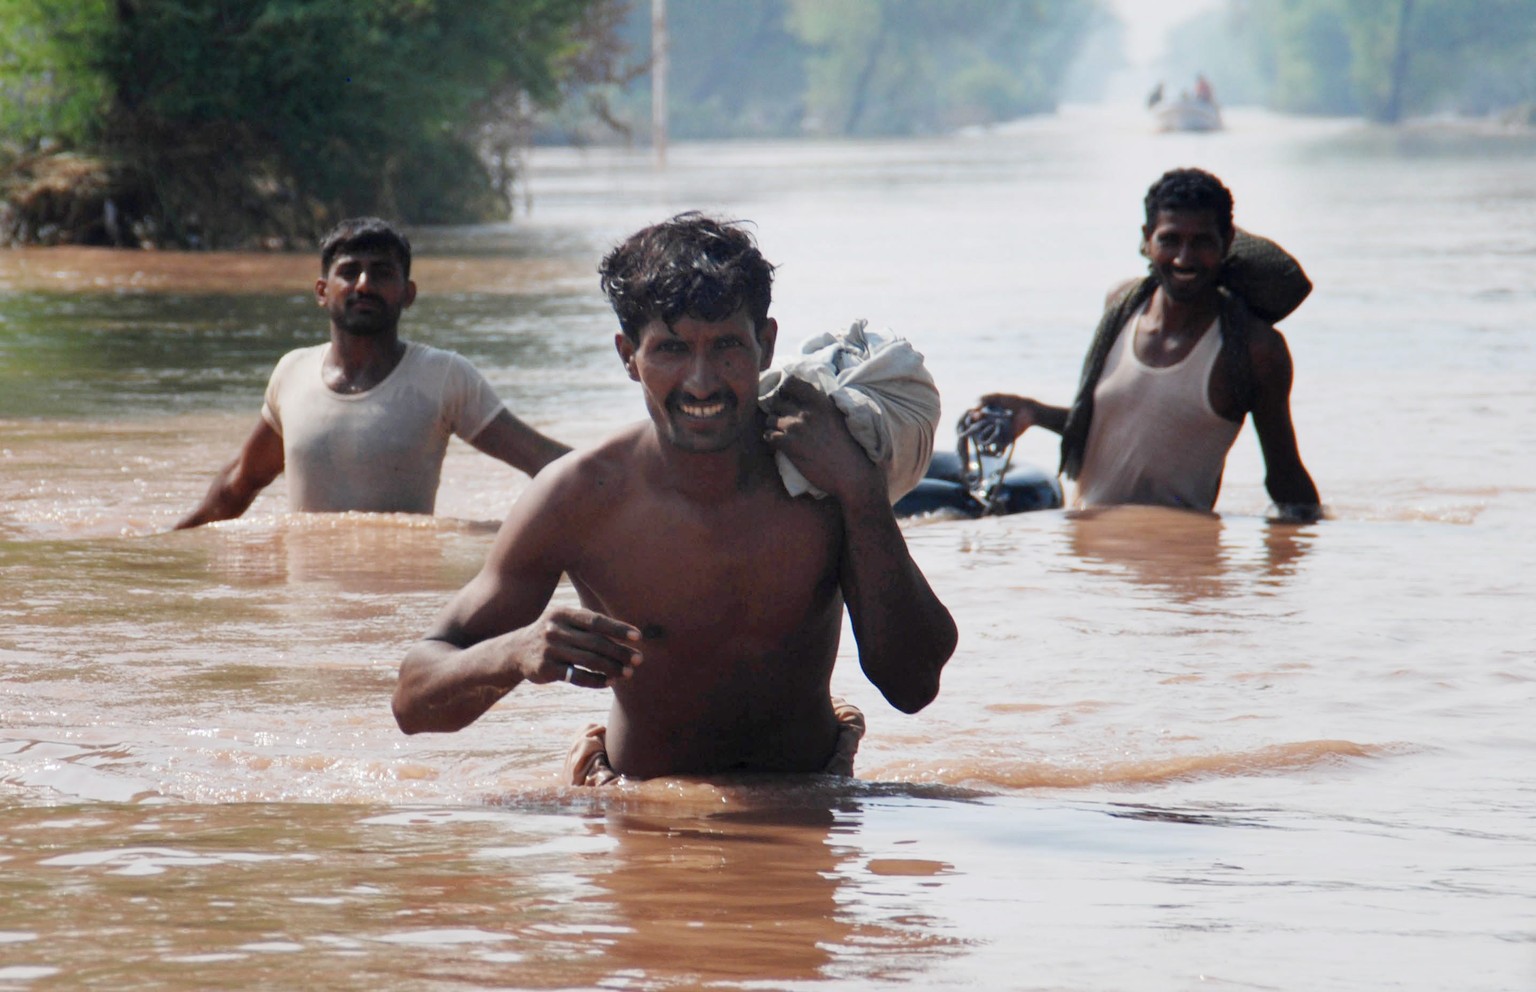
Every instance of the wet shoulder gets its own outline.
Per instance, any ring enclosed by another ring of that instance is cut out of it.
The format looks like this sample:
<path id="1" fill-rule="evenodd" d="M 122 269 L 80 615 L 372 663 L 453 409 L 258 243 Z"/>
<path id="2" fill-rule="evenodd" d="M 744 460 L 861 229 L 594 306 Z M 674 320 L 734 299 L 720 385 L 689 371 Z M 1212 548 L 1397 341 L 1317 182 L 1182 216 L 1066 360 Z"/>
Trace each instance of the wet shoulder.
<path id="1" fill-rule="evenodd" d="M 633 487 L 636 478 L 643 424 L 613 434 L 590 448 L 577 449 L 551 463 L 539 472 L 529 490 L 573 510 L 598 510 L 611 506 Z"/>
<path id="2" fill-rule="evenodd" d="M 1250 361 L 1255 377 L 1261 382 L 1281 378 L 1288 382 L 1292 373 L 1292 361 L 1285 338 L 1278 329 L 1260 319 L 1255 319 L 1250 325 L 1247 338 Z"/>
<path id="3" fill-rule="evenodd" d="M 279 358 L 274 367 L 274 374 L 282 373 L 302 365 L 319 366 L 329 348 L 329 341 L 294 349 L 287 352 Z"/>

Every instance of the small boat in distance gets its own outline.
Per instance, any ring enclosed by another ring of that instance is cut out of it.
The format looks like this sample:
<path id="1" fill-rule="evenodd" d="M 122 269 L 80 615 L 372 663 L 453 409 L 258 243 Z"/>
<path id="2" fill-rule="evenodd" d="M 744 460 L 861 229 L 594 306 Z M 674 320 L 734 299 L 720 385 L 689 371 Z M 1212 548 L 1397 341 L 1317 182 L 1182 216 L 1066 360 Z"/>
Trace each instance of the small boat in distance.
<path id="1" fill-rule="evenodd" d="M 1162 132 L 1183 131 L 1205 132 L 1221 130 L 1223 126 L 1222 116 L 1209 81 L 1201 74 L 1196 77 L 1193 93 L 1187 91 L 1181 92 L 1176 99 L 1164 100 L 1161 82 L 1149 96 L 1147 104 L 1154 117 L 1157 130 Z"/>
<path id="2" fill-rule="evenodd" d="M 1161 104 L 1153 108 L 1156 129 L 1161 132 L 1184 131 L 1207 132 L 1220 130 L 1224 127 L 1219 107 L 1214 103 L 1191 98 L 1182 98 Z"/>

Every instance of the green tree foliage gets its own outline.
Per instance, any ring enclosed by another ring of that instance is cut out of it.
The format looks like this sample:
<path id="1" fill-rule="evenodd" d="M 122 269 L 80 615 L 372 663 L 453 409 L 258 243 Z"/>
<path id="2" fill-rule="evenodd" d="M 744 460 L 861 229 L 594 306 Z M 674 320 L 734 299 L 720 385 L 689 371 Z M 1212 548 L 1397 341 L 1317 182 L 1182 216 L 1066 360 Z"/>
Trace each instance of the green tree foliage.
<path id="1" fill-rule="evenodd" d="M 1178 66 L 1183 76 L 1202 70 L 1215 84 L 1218 97 L 1225 103 L 1263 104 L 1296 112 L 1357 114 L 1358 104 L 1351 76 L 1352 58 L 1349 40 L 1338 2 L 1302 3 L 1239 0 L 1180 26 L 1169 35 L 1169 62 Z"/>
<path id="2" fill-rule="evenodd" d="M 60 3 L 55 0 L 5 0 L 0 3 L 0 133 L 13 146 L 12 154 L 47 137 L 76 143 L 90 138 L 106 96 L 106 81 L 93 62 L 93 54 L 103 50 L 109 25 L 107 0 L 81 0 L 75 3 Z"/>
<path id="3" fill-rule="evenodd" d="M 1450 0 L 1414 0 L 1405 41 L 1406 70 L 1404 83 L 1405 112 L 1448 109 L 1466 113 L 1485 113 L 1515 104 L 1536 102 L 1536 0 L 1478 0 L 1474 3 L 1455 3 Z"/>
<path id="4" fill-rule="evenodd" d="M 806 102 L 809 129 L 838 134 L 893 134 L 938 131 L 968 124 L 987 123 L 1052 109 L 1070 62 L 1100 8 L 1095 3 L 1039 0 L 999 3 L 989 0 L 790 0 L 789 29 L 808 48 Z"/>
<path id="5" fill-rule="evenodd" d="M 670 47 L 670 131 L 674 136 L 686 138 L 794 133 L 804 113 L 805 52 L 785 24 L 787 5 L 783 0 L 667 0 Z M 644 33 L 632 41 L 633 50 L 649 52 L 649 0 L 640 0 L 635 5 Z"/>
<path id="6" fill-rule="evenodd" d="M 893 135 L 937 132 L 969 124 L 990 123 L 1054 108 L 1069 64 L 1096 18 L 1107 16 L 1102 0 L 666 0 L 669 35 L 669 129 L 673 137 L 689 138 L 799 135 Z M 637 73 L 633 86 L 610 93 L 612 103 L 642 132 L 649 117 L 649 76 Z M 650 0 L 636 0 L 623 30 L 629 50 L 643 54 L 651 50 Z M 582 130 L 572 121 L 563 121 L 566 134 Z"/>
<path id="7" fill-rule="evenodd" d="M 1308 113 L 1361 114 L 1389 123 L 1408 115 L 1449 110 L 1476 114 L 1536 99 L 1536 0 L 1228 0 L 1225 10 L 1187 28 L 1174 42 L 1181 51 L 1224 43 L 1260 77 L 1263 102 L 1277 109 Z M 1221 32 L 1213 31 L 1214 19 L 1221 20 Z"/>
<path id="8" fill-rule="evenodd" d="M 505 214 L 508 206 L 484 155 L 497 114 L 510 99 L 549 101 L 559 96 L 561 76 L 582 53 L 582 17 L 610 0 L 151 0 L 10 0 L 1 25 L 18 56 L 0 65 L 7 106 L 23 137 L 48 132 L 108 159 L 137 185 L 138 211 L 158 223 L 166 240 L 185 243 L 243 243 L 265 228 L 306 239 L 336 216 L 372 212 L 420 223 L 478 220 Z M 58 110 L 39 109 L 51 99 L 60 101 Z"/>

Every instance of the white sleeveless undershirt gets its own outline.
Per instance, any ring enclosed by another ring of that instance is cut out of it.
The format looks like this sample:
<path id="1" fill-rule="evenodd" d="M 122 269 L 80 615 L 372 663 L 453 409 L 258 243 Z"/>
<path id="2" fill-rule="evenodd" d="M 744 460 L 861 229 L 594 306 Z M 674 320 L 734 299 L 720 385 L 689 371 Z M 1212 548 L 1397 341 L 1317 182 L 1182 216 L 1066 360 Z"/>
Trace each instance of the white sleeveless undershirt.
<path id="1" fill-rule="evenodd" d="M 1131 503 L 1211 511 L 1219 491 L 1225 459 L 1242 425 L 1219 416 L 1209 403 L 1209 380 L 1221 350 L 1220 324 L 1215 320 L 1181 362 L 1167 367 L 1148 366 L 1135 355 L 1135 340 L 1140 311 L 1129 319 L 1108 356 L 1094 395 L 1094 408 L 1082 467 L 1077 480 L 1077 507 Z"/>

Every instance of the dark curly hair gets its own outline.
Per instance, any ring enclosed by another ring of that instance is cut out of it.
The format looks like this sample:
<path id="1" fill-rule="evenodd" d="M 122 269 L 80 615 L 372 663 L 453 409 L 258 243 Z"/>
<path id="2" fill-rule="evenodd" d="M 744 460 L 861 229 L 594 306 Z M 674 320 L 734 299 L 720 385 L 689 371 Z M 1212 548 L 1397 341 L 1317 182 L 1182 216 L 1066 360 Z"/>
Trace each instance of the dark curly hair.
<path id="1" fill-rule="evenodd" d="M 1233 235 L 1233 196 L 1216 176 L 1196 168 L 1182 168 L 1167 171 L 1149 188 L 1144 201 L 1147 227 L 1155 225 L 1158 214 L 1163 211 L 1208 211 L 1214 214 L 1224 238 L 1229 242 Z"/>
<path id="2" fill-rule="evenodd" d="M 412 256 L 411 246 L 407 238 L 384 220 L 376 217 L 357 217 L 341 221 L 321 240 L 321 273 L 327 277 L 336 255 L 363 251 L 385 251 L 394 255 L 405 278 L 409 279 Z"/>
<path id="3" fill-rule="evenodd" d="M 641 329 L 656 318 L 670 326 L 683 317 L 712 321 L 723 320 L 745 307 L 756 332 L 767 320 L 774 266 L 765 260 L 743 222 L 718 220 L 691 210 L 639 231 L 612 250 L 599 265 L 600 282 L 627 337 L 638 344 Z"/>

